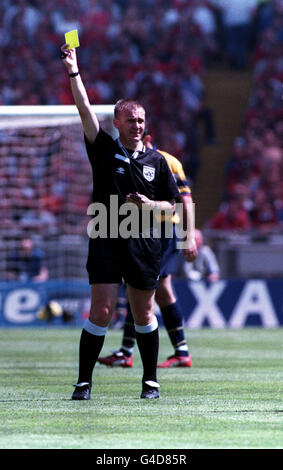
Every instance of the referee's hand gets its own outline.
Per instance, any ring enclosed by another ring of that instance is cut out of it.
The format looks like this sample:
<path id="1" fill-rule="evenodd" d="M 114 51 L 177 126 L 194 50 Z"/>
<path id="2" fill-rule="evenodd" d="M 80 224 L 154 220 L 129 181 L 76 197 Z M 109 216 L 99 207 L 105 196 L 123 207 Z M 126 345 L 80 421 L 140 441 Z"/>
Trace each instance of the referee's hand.
<path id="1" fill-rule="evenodd" d="M 141 194 L 136 192 L 135 194 L 128 194 L 126 197 L 126 202 L 129 203 L 134 203 L 140 209 L 145 205 L 149 207 L 147 208 L 153 208 L 154 206 L 154 201 L 151 200 L 144 195 Z"/>
<path id="2" fill-rule="evenodd" d="M 76 51 L 74 48 L 70 49 L 68 44 L 65 44 L 60 47 L 61 53 L 60 57 L 62 61 L 67 68 L 69 72 L 77 72 L 78 70 L 77 62 Z"/>

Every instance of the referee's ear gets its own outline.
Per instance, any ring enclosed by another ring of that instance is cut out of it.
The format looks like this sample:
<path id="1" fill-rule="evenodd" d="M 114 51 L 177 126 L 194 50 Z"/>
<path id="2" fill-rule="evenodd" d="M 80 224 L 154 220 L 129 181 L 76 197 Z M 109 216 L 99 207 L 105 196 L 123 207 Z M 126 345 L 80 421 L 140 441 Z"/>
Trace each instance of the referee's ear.
<path id="1" fill-rule="evenodd" d="M 143 140 L 143 143 L 146 147 L 151 148 L 152 148 L 152 138 L 150 134 L 145 133 L 142 140 Z"/>
<path id="2" fill-rule="evenodd" d="M 115 127 L 116 129 L 120 129 L 118 127 L 118 122 L 116 121 L 118 121 L 116 117 L 113 119 L 114 128 Z"/>

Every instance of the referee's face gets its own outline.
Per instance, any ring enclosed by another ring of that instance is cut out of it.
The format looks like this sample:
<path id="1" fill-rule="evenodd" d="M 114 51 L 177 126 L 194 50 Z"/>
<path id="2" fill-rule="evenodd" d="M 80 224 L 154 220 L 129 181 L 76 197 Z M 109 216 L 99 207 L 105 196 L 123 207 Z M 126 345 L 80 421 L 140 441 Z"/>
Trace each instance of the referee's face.
<path id="1" fill-rule="evenodd" d="M 121 142 L 127 148 L 132 150 L 136 150 L 138 144 L 142 137 L 144 133 L 145 125 L 145 112 L 143 107 L 134 107 L 126 108 L 120 111 L 117 116 L 114 120 L 114 126 L 118 129 Z"/>

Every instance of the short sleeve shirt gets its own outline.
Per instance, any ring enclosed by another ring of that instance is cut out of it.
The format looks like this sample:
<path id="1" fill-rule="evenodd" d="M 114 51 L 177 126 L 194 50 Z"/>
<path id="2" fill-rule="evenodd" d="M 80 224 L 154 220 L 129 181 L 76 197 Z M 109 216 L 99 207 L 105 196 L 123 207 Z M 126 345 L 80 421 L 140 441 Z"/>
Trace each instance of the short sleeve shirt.
<path id="1" fill-rule="evenodd" d="M 188 184 L 188 183 L 183 167 L 181 163 L 177 158 L 166 152 L 158 149 L 158 152 L 162 155 L 163 155 L 172 173 L 179 190 L 179 195 L 182 195 L 191 196 L 191 190 Z"/>
<path id="2" fill-rule="evenodd" d="M 137 156 L 133 158 L 124 153 L 118 141 L 114 139 L 101 128 L 93 144 L 90 144 L 86 138 L 85 139 L 88 156 L 92 167 L 93 177 L 93 201 L 104 203 L 108 208 L 110 195 L 118 195 L 119 206 L 126 201 L 126 197 L 129 193 L 133 193 L 137 192 L 144 195 L 152 200 L 167 200 L 169 201 L 178 197 L 179 191 L 166 161 L 161 154 L 154 150 L 147 149 L 143 152 L 139 152 Z"/>

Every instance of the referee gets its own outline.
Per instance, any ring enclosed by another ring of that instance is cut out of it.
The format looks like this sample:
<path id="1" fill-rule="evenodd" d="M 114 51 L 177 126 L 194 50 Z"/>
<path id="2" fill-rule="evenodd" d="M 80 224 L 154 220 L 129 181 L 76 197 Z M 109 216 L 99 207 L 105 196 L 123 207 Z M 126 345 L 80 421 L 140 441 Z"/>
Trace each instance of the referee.
<path id="1" fill-rule="evenodd" d="M 140 230 L 139 237 L 123 238 L 119 235 L 113 239 L 108 232 L 107 238 L 90 238 L 87 269 L 91 286 L 91 305 L 89 318 L 85 321 L 81 335 L 79 351 L 79 376 L 71 399 L 78 400 L 90 400 L 93 370 L 103 345 L 108 326 L 116 304 L 119 288 L 123 279 L 126 284 L 129 300 L 135 323 L 136 337 L 143 365 L 142 389 L 141 398 L 151 399 L 159 397 L 159 385 L 157 381 L 157 364 L 159 341 L 157 320 L 154 314 L 154 297 L 159 278 L 161 255 L 161 238 L 154 238 L 151 226 L 148 238 L 143 238 Z M 69 49 L 66 43 L 61 48 L 61 58 L 69 73 L 73 97 L 81 118 L 85 137 L 86 148 L 92 168 L 93 180 L 93 201 L 104 204 L 109 215 L 110 205 L 110 196 L 117 195 L 120 207 L 125 202 L 133 203 L 140 209 L 174 211 L 175 199 L 179 192 L 165 159 L 157 152 L 144 146 L 142 142 L 145 126 L 145 110 L 138 102 L 130 100 L 119 100 L 114 109 L 114 124 L 119 133 L 119 138 L 115 140 L 100 128 L 98 120 L 90 105 L 87 94 L 79 73 L 75 49 Z"/>
<path id="2" fill-rule="evenodd" d="M 160 275 L 160 281 L 155 294 L 155 300 L 160 309 L 164 324 L 174 350 L 174 354 L 157 366 L 162 368 L 179 367 L 191 367 L 192 361 L 185 336 L 183 321 L 183 313 L 178 300 L 175 295 L 172 283 L 172 274 L 175 272 L 179 257 L 179 250 L 177 247 L 177 237 L 175 233 L 173 238 L 161 237 L 162 251 L 162 255 Z M 187 229 L 186 243 L 183 250 L 183 257 L 186 261 L 191 262 L 195 260 L 197 256 L 197 246 L 195 238 L 193 204 L 191 190 L 189 186 L 181 163 L 178 159 L 164 151 L 156 150 L 164 156 L 178 187 L 179 193 L 177 202 L 182 203 L 183 213 L 183 224 Z M 136 337 L 133 318 L 127 301 L 127 313 L 123 329 L 123 334 L 122 343 L 120 349 L 105 357 L 99 357 L 98 362 L 107 366 L 117 366 L 129 368 L 133 366 L 133 353 Z M 155 148 L 152 143 L 151 134 L 145 133 L 143 140 L 144 145 L 149 148 Z M 176 224 L 180 223 L 176 213 L 173 217 L 173 222 Z"/>

